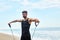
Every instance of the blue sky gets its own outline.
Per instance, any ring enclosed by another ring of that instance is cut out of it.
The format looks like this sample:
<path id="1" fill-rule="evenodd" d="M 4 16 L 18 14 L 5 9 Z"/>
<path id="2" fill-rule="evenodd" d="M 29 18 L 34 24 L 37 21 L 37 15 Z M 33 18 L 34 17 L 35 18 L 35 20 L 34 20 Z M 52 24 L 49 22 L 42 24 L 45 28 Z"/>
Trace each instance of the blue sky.
<path id="1" fill-rule="evenodd" d="M 39 28 L 44 28 L 55 27 L 59 27 L 60 29 L 60 0 L 0 0 L 0 28 L 2 29 L 9 28 L 7 24 L 9 22 L 16 19 L 22 19 L 22 14 L 20 13 L 24 10 L 27 10 L 28 12 L 28 17 L 34 18 L 38 18 L 41 22 L 38 27 Z M 15 26 L 20 26 L 20 24 L 18 23 L 14 23 L 16 24 L 12 24 L 13 28 L 19 28 L 21 27 L 17 27 Z M 32 26 L 34 26 L 33 22 L 31 26 L 31 28 L 34 28 Z"/>

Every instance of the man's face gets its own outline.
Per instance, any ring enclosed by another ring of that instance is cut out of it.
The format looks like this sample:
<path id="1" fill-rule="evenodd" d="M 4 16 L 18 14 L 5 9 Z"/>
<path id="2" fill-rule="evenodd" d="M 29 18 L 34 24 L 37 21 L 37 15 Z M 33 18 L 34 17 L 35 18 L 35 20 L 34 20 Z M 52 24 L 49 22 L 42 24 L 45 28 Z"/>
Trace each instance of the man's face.
<path id="1" fill-rule="evenodd" d="M 27 13 L 22 13 L 23 17 L 23 18 L 27 18 Z"/>

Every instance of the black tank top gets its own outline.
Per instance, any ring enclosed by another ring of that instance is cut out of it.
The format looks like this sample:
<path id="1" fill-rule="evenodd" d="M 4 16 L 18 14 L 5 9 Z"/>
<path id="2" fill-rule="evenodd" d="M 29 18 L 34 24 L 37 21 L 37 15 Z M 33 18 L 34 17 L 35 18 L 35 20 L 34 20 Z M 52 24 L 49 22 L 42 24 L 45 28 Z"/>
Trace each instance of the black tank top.
<path id="1" fill-rule="evenodd" d="M 28 18 L 26 21 L 22 21 L 21 23 L 22 29 L 22 34 L 28 34 L 29 33 L 30 25 L 28 21 Z"/>

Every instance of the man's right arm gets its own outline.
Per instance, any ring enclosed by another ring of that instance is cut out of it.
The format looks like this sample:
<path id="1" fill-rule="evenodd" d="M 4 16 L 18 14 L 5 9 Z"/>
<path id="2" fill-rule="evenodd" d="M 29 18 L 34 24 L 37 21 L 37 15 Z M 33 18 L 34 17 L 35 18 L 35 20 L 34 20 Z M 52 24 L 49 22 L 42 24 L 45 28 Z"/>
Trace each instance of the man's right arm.
<path id="1" fill-rule="evenodd" d="M 9 26 L 11 23 L 20 22 L 23 20 L 15 20 L 8 23 Z"/>

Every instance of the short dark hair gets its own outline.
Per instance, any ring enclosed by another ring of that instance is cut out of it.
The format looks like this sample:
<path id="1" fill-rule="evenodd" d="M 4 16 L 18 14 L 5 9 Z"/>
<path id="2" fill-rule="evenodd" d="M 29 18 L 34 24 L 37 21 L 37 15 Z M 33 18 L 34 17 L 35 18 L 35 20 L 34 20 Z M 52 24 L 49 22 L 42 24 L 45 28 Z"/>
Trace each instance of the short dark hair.
<path id="1" fill-rule="evenodd" d="M 22 11 L 22 13 L 27 13 L 27 11 Z"/>

